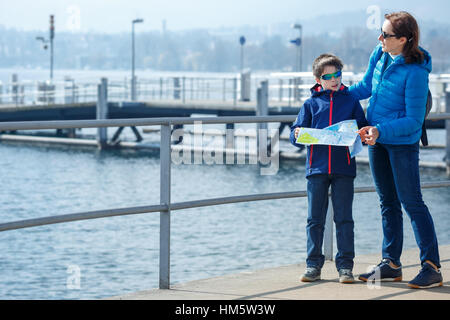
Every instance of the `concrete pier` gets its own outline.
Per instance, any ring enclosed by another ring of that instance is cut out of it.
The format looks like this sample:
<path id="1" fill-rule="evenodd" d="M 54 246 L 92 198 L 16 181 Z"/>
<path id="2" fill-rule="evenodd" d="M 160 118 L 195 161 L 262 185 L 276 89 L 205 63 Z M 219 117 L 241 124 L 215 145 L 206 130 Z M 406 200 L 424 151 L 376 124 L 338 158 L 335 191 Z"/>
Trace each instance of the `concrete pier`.
<path id="1" fill-rule="evenodd" d="M 404 250 L 402 255 L 403 273 L 403 280 L 399 282 L 383 282 L 369 285 L 357 279 L 354 284 L 343 284 L 339 283 L 334 261 L 326 261 L 322 271 L 322 280 L 310 283 L 299 282 L 299 278 L 305 268 L 304 263 L 259 270 L 249 271 L 172 285 L 170 289 L 154 289 L 108 298 L 114 300 L 245 300 L 450 300 L 450 245 L 440 246 L 441 270 L 444 280 L 444 286 L 428 289 L 411 289 L 406 284 L 417 275 L 420 269 L 419 250 L 415 249 Z M 354 273 L 355 277 L 381 260 L 380 253 L 357 256 L 355 260 Z"/>

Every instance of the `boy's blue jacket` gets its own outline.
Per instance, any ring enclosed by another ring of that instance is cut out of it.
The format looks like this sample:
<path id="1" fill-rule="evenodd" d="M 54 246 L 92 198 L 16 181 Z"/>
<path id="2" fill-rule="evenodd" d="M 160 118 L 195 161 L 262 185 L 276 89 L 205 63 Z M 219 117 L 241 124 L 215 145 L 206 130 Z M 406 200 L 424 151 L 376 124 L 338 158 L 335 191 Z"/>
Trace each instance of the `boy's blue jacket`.
<path id="1" fill-rule="evenodd" d="M 294 132 L 296 127 L 303 127 L 321 129 L 331 125 L 345 120 L 356 119 L 359 128 L 368 125 L 362 108 L 358 100 L 353 97 L 348 91 L 347 87 L 342 84 L 338 91 L 324 90 L 320 84 L 316 84 L 311 90 L 311 97 L 307 99 L 301 108 L 295 122 L 291 127 L 290 141 L 293 145 L 298 146 L 295 142 Z M 312 145 L 307 147 L 306 171 L 306 176 L 317 174 L 339 174 L 356 177 L 356 168 L 355 159 L 350 157 L 350 153 L 347 147 L 339 146 L 317 145 Z"/>
<path id="2" fill-rule="evenodd" d="M 416 63 L 406 64 L 403 55 L 397 56 L 389 66 L 383 72 L 383 67 L 389 54 L 383 52 L 381 45 L 378 45 L 371 54 L 368 67 L 362 81 L 350 87 L 349 92 L 358 100 L 370 98 L 367 110 L 367 119 L 370 125 L 377 127 L 380 135 L 376 142 L 387 144 L 412 144 L 419 141 L 422 131 L 422 124 L 425 116 L 428 86 L 428 77 L 432 67 L 431 57 L 428 52 L 420 48 L 424 54 L 424 61 L 420 64 Z"/>

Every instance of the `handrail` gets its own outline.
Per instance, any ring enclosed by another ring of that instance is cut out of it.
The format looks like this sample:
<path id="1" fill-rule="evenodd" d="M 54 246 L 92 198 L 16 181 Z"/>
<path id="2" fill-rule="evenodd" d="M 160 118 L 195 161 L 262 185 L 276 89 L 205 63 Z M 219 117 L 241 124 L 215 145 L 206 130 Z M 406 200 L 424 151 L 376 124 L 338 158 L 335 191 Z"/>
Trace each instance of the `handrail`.
<path id="1" fill-rule="evenodd" d="M 153 205 L 149 206 L 145 206 L 122 208 L 105 210 L 93 211 L 60 215 L 56 215 L 45 217 L 21 220 L 0 224 L 0 232 L 4 231 L 41 226 L 60 223 L 70 222 L 93 219 L 126 215 L 139 214 L 161 211 L 165 211 L 169 208 L 164 205 Z"/>
<path id="2" fill-rule="evenodd" d="M 154 118 L 141 118 L 119 119 L 93 120 L 67 120 L 45 121 L 32 121 L 10 122 L 0 122 L 0 131 L 27 130 L 56 129 L 85 128 L 123 127 L 142 126 L 194 124 L 198 122 L 205 124 L 248 123 L 286 122 L 294 122 L 296 115 L 272 115 L 270 116 L 231 116 L 209 117 L 176 117 Z M 450 120 L 450 113 L 442 113 L 438 114 L 429 115 L 427 119 L 432 120 Z"/>
<path id="3" fill-rule="evenodd" d="M 244 202 L 252 202 L 257 201 L 307 197 L 307 191 L 291 191 L 287 192 L 265 193 L 234 196 L 213 198 L 173 203 L 170 204 L 170 207 L 166 205 L 155 205 L 110 209 L 51 216 L 38 218 L 21 220 L 0 224 L 0 232 L 46 225 L 86 220 L 127 215 L 131 215 L 156 212 L 172 210 L 172 211 L 210 206 Z M 428 189 L 442 187 L 450 187 L 450 180 L 433 182 L 435 181 L 424 182 L 420 185 L 422 189 Z M 371 186 L 355 187 L 353 193 L 366 193 L 375 192 L 375 188 Z"/>
<path id="4" fill-rule="evenodd" d="M 203 124 L 215 124 L 238 123 L 254 123 L 277 122 L 293 122 L 297 116 L 291 115 L 277 115 L 275 116 L 238 116 L 204 117 L 176 117 L 154 118 L 141 118 L 119 119 L 93 120 L 67 120 L 45 121 L 33 121 L 11 122 L 0 122 L 0 131 L 25 130 L 58 129 L 83 128 L 119 127 L 142 126 L 168 125 L 193 124 L 200 121 Z"/>
<path id="5" fill-rule="evenodd" d="M 110 209 L 51 216 L 10 222 L 0 224 L 0 232 L 10 230 L 68 222 L 117 216 L 156 212 L 160 212 L 160 281 L 159 288 L 168 290 L 170 282 L 170 211 L 242 202 L 302 197 L 307 197 L 306 191 L 296 191 L 256 194 L 233 196 L 172 203 L 170 199 L 171 189 L 171 126 L 182 124 L 195 124 L 199 122 L 203 124 L 250 123 L 293 122 L 296 116 L 288 115 L 280 116 L 238 116 L 216 117 L 179 117 L 90 120 L 50 121 L 4 122 L 0 122 L 0 131 L 15 130 L 61 129 L 76 128 L 90 128 L 161 125 L 160 162 L 160 204 L 146 206 Z M 331 258 L 330 249 L 332 253 L 332 218 L 330 213 L 326 220 L 324 246 L 325 256 Z M 445 181 L 425 182 L 421 184 L 422 188 L 450 187 L 450 179 Z M 375 188 L 371 186 L 355 188 L 355 193 L 374 192 Z M 444 113 L 432 119 L 450 119 L 450 113 Z"/>

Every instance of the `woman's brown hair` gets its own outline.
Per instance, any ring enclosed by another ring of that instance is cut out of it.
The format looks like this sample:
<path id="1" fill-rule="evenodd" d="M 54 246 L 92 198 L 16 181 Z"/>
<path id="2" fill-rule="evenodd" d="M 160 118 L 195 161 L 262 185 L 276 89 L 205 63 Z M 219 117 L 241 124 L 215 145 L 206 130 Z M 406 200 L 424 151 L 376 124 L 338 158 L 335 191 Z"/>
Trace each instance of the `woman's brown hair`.
<path id="1" fill-rule="evenodd" d="M 397 38 L 405 37 L 406 41 L 402 53 L 407 64 L 414 63 L 422 63 L 424 58 L 423 52 L 419 48 L 419 28 L 416 19 L 409 13 L 404 11 L 400 11 L 385 15 L 385 19 L 389 20 L 393 28 L 393 31 Z"/>

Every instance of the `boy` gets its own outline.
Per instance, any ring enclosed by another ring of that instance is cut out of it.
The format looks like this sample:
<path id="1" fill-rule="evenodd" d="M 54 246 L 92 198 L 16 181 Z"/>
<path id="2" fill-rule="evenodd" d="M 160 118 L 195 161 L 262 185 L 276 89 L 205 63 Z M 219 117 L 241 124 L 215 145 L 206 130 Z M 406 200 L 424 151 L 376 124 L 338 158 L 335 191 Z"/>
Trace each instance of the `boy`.
<path id="1" fill-rule="evenodd" d="M 352 209 L 354 186 L 353 182 L 356 175 L 356 166 L 355 159 L 350 157 L 349 147 L 325 145 L 312 145 L 307 147 L 306 171 L 308 200 L 307 237 L 307 249 L 306 270 L 300 281 L 307 282 L 320 280 L 321 269 L 324 263 L 324 256 L 322 252 L 323 234 L 328 205 L 328 190 L 331 184 L 331 195 L 334 212 L 334 221 L 336 225 L 337 252 L 335 261 L 340 283 L 351 283 L 355 281 L 352 273 L 354 254 L 354 239 Z M 360 102 L 349 94 L 347 87 L 341 84 L 341 79 L 343 64 L 339 58 L 330 54 L 322 54 L 313 62 L 313 74 L 317 82 L 311 89 L 311 97 L 306 101 L 301 109 L 295 122 L 291 128 L 290 141 L 296 146 L 300 145 L 296 143 L 299 127 L 322 129 L 333 124 L 346 120 L 356 119 L 359 128 L 368 125 Z"/>

